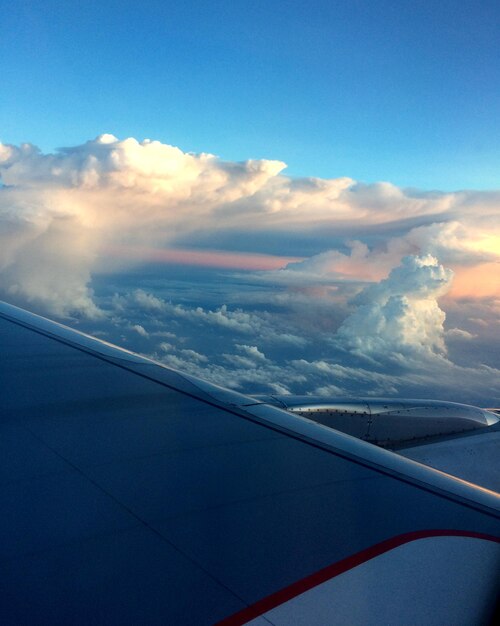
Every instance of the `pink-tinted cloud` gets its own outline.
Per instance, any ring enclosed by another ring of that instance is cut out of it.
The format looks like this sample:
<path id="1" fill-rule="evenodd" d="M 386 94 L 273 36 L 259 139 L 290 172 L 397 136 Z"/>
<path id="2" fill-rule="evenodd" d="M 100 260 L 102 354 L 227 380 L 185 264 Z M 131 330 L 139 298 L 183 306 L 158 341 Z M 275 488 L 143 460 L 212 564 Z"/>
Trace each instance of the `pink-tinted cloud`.
<path id="1" fill-rule="evenodd" d="M 302 258 L 253 253 L 237 252 L 218 250 L 199 250 L 180 248 L 164 249 L 135 246 L 115 245 L 106 247 L 103 253 L 113 258 L 126 262 L 133 260 L 140 263 L 149 262 L 227 269 L 262 271 L 277 270 L 285 267 L 290 263 L 302 261 Z"/>
<path id="2" fill-rule="evenodd" d="M 390 183 L 363 184 L 346 177 L 325 180 L 317 178 L 294 179 L 283 175 L 284 162 L 261 159 L 238 163 L 225 162 L 208 153 L 192 154 L 156 141 L 119 140 L 111 135 L 103 135 L 84 144 L 46 155 L 30 144 L 15 146 L 0 144 L 0 175 L 4 186 L 0 188 L 0 291 L 20 298 L 35 301 L 61 314 L 76 310 L 91 315 L 97 314 L 91 288 L 92 276 L 101 269 L 112 270 L 145 260 L 267 272 L 269 281 L 313 289 L 316 283 L 336 281 L 381 281 L 405 256 L 431 254 L 448 267 L 452 266 L 457 276 L 453 294 L 477 296 L 498 294 L 498 284 L 488 278 L 500 257 L 500 192 L 428 193 L 401 189 Z M 269 241 L 285 242 L 298 233 L 321 249 L 321 253 L 304 260 L 273 254 Z M 196 251 L 194 242 L 205 234 L 235 233 L 228 250 Z M 238 252 L 238 232 L 254 237 L 256 248 Z M 261 236 L 267 237 L 268 254 L 262 254 Z"/>

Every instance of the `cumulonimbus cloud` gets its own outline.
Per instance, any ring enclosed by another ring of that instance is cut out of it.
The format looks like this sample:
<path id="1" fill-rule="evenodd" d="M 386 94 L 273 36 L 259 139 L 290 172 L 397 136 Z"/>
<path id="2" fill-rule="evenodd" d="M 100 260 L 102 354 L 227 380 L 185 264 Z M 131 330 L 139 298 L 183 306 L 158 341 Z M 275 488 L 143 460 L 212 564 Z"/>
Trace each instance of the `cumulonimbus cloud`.
<path id="1" fill-rule="evenodd" d="M 343 233 L 343 247 L 325 247 L 323 253 L 268 277 L 279 282 L 330 280 L 379 281 L 407 255 L 432 254 L 455 271 L 458 283 L 476 267 L 478 273 L 499 260 L 500 227 L 499 220 L 500 192 L 428 193 L 401 189 L 389 183 L 363 184 L 350 179 L 289 178 L 283 174 L 284 162 L 252 159 L 241 163 L 225 162 L 208 153 L 192 154 L 156 141 L 128 139 L 121 141 L 111 135 L 103 135 L 82 145 L 61 149 L 54 154 L 44 154 L 31 144 L 16 146 L 0 144 L 0 291 L 12 297 L 32 301 L 61 316 L 75 311 L 91 317 L 100 315 L 92 295 L 91 276 L 111 263 L 111 269 L 138 259 L 113 258 L 112 250 L 160 248 L 189 240 L 190 234 L 229 231 L 254 233 L 256 241 L 261 233 L 273 232 L 278 240 L 297 230 L 313 238 L 320 230 Z M 378 229 L 372 240 L 359 238 L 360 226 Z M 238 253 L 238 240 L 233 240 L 234 251 Z"/>
<path id="2" fill-rule="evenodd" d="M 337 333 L 337 337 L 342 344 L 355 354 L 370 357 L 375 354 L 378 359 L 382 355 L 387 359 L 395 359 L 399 361 L 417 356 L 419 361 L 430 355 L 447 353 L 444 341 L 444 328 L 445 314 L 438 305 L 438 298 L 448 291 L 453 276 L 452 272 L 441 266 L 434 257 L 428 255 L 424 257 L 414 256 L 404 257 L 401 264 L 392 270 L 388 277 L 365 288 L 356 298 L 357 308 L 343 323 Z"/>

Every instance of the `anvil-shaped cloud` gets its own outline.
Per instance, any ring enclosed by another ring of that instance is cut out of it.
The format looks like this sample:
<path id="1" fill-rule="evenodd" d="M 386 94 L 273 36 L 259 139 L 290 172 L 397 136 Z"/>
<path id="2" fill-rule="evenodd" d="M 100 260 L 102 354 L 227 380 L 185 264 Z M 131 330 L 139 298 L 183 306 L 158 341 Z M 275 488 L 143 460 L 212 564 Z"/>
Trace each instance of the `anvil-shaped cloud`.
<path id="1" fill-rule="evenodd" d="M 119 140 L 111 135 L 102 135 L 84 144 L 44 155 L 34 145 L 0 145 L 0 296 L 60 316 L 75 314 L 96 320 L 110 313 L 104 299 L 94 293 L 98 276 L 118 274 L 141 263 L 226 268 L 225 302 L 212 309 L 203 308 L 203 299 L 181 303 L 163 302 L 156 312 L 186 324 L 211 324 L 239 333 L 244 319 L 247 326 L 245 343 L 232 343 L 234 350 L 221 356 L 222 379 L 227 377 L 225 366 L 256 362 L 252 377 L 268 370 L 279 389 L 293 389 L 318 360 L 291 357 L 286 368 L 276 355 L 270 359 L 261 342 L 303 350 L 322 333 L 337 358 L 370 360 L 375 364 L 425 361 L 429 358 L 464 360 L 463 343 L 471 354 L 493 336 L 500 301 L 500 192 L 427 192 L 399 188 L 387 182 L 364 184 L 348 178 L 292 178 L 283 174 L 284 162 L 254 159 L 239 163 L 224 161 L 208 153 L 192 154 L 156 141 Z M 186 347 L 172 345 L 168 358 L 192 368 L 208 362 L 204 355 L 194 358 L 196 346 Z M 142 319 L 126 320 L 135 337 L 145 340 L 168 330 L 149 331 Z M 124 292 L 113 301 L 114 315 L 125 319 L 123 302 L 132 302 Z M 246 272 L 240 284 L 227 267 Z M 445 327 L 445 310 L 450 311 L 452 328 Z M 333 381 L 324 381 L 322 389 L 335 388 Z M 233 302 L 239 311 L 222 307 Z M 135 306 L 147 310 L 135 297 Z"/>
<path id="2" fill-rule="evenodd" d="M 241 163 L 224 162 L 209 154 L 190 154 L 156 141 L 119 140 L 108 134 L 79 146 L 61 149 L 57 154 L 42 154 L 30 143 L 19 146 L 0 145 L 0 173 L 3 184 L 0 195 L 1 244 L 0 265 L 2 290 L 42 302 L 59 313 L 77 309 L 91 315 L 96 313 L 89 288 L 92 273 L 101 270 L 105 263 L 119 264 L 138 256 L 137 251 L 189 242 L 189 237 L 225 232 L 246 232 L 245 244 L 248 249 L 248 234 L 275 233 L 275 241 L 306 234 L 329 236 L 322 240 L 323 254 L 304 263 L 303 272 L 345 276 L 352 279 L 380 279 L 408 253 L 430 253 L 457 267 L 482 264 L 498 260 L 500 194 L 479 192 L 429 193 L 402 190 L 388 183 L 365 185 L 349 179 L 292 179 L 281 174 L 285 164 L 277 161 L 251 160 Z M 368 243 L 349 243 L 349 237 L 368 233 Z M 242 252 L 237 236 L 232 238 L 232 251 Z M 344 242 L 344 251 L 334 248 L 340 236 Z M 119 243 L 122 255 L 111 254 Z"/>

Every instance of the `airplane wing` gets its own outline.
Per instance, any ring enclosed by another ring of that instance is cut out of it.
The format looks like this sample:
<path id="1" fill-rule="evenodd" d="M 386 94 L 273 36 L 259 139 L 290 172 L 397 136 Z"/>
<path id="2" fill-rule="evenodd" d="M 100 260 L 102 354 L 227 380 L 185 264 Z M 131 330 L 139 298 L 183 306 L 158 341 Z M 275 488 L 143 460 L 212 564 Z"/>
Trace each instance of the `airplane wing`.
<path id="1" fill-rule="evenodd" d="M 391 398 L 353 398 L 267 395 L 254 397 L 337 430 L 418 461 L 434 468 L 494 491 L 500 492 L 500 421 L 497 410 L 480 408 L 449 401 Z"/>
<path id="2" fill-rule="evenodd" d="M 0 306 L 0 624 L 275 624 L 475 624 L 486 622 L 494 606 L 500 551 L 500 495 L 430 468 L 262 401 L 214 386 L 2 302 Z"/>

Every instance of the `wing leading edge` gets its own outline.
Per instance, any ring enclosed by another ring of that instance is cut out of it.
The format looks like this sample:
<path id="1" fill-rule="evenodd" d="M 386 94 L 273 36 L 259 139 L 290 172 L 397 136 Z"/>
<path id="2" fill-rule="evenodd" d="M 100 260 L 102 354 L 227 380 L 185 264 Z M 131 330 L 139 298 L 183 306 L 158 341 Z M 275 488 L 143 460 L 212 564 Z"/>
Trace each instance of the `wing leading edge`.
<path id="1" fill-rule="evenodd" d="M 0 621 L 4 623 L 147 623 L 210 624 L 224 620 L 228 623 L 290 623 L 290 610 L 298 624 L 323 623 L 326 610 L 331 623 L 340 623 L 352 604 L 365 623 L 400 623 L 425 605 L 436 620 L 463 619 L 487 610 L 492 603 L 500 532 L 500 496 L 248 397 L 210 385 L 11 306 L 0 303 L 0 437 L 1 526 Z M 444 565 L 449 573 L 429 588 L 429 579 Z M 377 580 L 385 585 L 375 593 Z"/>

